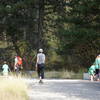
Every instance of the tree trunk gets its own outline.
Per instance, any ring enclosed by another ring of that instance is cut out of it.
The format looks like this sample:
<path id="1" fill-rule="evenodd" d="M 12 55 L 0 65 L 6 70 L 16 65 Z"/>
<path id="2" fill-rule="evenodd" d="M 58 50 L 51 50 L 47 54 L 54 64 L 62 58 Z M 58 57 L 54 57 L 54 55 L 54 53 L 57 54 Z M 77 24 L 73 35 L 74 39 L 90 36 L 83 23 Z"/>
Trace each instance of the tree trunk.
<path id="1" fill-rule="evenodd" d="M 37 48 L 42 48 L 43 46 L 43 26 L 44 12 L 44 0 L 37 0 L 35 1 L 36 9 L 36 26 L 35 24 L 36 28 L 35 26 L 35 31 L 38 35 L 37 36 Z"/>
<path id="2" fill-rule="evenodd" d="M 17 43 L 15 38 L 12 36 L 11 35 L 11 39 L 15 50 L 17 54 L 17 55 L 21 56 L 21 52 L 20 52 L 19 48 L 16 43 Z"/>

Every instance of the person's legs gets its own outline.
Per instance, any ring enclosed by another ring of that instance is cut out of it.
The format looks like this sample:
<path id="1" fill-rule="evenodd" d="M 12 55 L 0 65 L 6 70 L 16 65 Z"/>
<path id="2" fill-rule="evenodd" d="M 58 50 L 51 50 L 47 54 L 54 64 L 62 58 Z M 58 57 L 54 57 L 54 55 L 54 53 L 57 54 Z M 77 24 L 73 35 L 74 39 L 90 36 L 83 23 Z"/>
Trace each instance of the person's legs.
<path id="1" fill-rule="evenodd" d="M 17 67 L 16 72 L 17 77 L 19 73 L 19 67 Z"/>
<path id="2" fill-rule="evenodd" d="M 98 82 L 99 79 L 99 69 L 96 69 L 96 78 Z"/>
<path id="3" fill-rule="evenodd" d="M 38 68 L 39 70 L 38 71 L 38 75 L 40 80 L 39 83 L 43 83 L 42 79 L 44 78 L 44 68 L 43 64 L 39 64 Z"/>
<path id="4" fill-rule="evenodd" d="M 15 71 L 16 75 L 18 76 L 20 73 L 20 66 L 17 64 Z"/>
<path id="5" fill-rule="evenodd" d="M 37 72 L 39 78 L 40 76 L 40 64 L 38 64 L 37 67 Z"/>
<path id="6" fill-rule="evenodd" d="M 100 81 L 100 69 L 98 69 L 98 81 Z"/>
<path id="7" fill-rule="evenodd" d="M 41 67 L 41 78 L 44 79 L 44 67 Z"/>
<path id="8" fill-rule="evenodd" d="M 95 75 L 91 74 L 90 79 L 92 81 L 94 81 L 94 76 Z"/>
<path id="9" fill-rule="evenodd" d="M 39 78 L 39 80 L 40 78 L 39 83 L 43 83 L 42 80 L 42 67 L 38 68 L 40 69 Z"/>

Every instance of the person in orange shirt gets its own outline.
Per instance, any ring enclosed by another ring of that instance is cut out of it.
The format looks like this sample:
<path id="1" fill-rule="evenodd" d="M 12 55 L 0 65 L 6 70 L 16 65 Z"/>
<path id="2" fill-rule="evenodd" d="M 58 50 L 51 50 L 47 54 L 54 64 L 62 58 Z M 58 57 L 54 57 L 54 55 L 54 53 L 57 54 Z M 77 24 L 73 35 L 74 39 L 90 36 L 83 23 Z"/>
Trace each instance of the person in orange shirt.
<path id="1" fill-rule="evenodd" d="M 22 65 L 22 58 L 19 56 L 15 56 L 15 58 L 14 69 L 17 73 L 18 72 L 23 68 Z"/>

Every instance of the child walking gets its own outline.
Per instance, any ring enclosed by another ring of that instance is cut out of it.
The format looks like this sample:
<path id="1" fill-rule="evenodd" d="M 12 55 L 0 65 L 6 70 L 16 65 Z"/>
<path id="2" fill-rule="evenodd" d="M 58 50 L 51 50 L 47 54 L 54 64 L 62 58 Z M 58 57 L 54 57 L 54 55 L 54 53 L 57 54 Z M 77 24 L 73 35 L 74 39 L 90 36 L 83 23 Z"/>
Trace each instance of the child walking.
<path id="1" fill-rule="evenodd" d="M 94 81 L 95 73 L 95 65 L 94 64 L 89 68 L 88 72 L 90 76 L 90 80 L 93 81 Z"/>
<path id="2" fill-rule="evenodd" d="M 2 67 L 3 71 L 3 75 L 5 76 L 8 76 L 8 73 L 10 69 L 9 70 L 9 66 L 8 66 L 6 61 L 4 61 L 4 63 Z"/>

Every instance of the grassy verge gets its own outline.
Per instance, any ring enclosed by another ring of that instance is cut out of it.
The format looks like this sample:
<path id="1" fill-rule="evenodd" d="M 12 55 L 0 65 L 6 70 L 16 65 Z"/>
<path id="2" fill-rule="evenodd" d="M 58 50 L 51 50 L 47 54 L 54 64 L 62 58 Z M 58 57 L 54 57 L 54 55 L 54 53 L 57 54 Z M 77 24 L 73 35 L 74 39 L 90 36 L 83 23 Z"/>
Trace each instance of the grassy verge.
<path id="1" fill-rule="evenodd" d="M 0 100 L 28 100 L 27 91 L 27 87 L 25 83 L 20 79 L 12 79 L 0 78 Z"/>
<path id="2" fill-rule="evenodd" d="M 83 77 L 83 73 L 75 73 L 71 71 L 70 72 L 68 71 L 52 71 L 50 72 L 46 72 L 45 74 L 46 78 L 55 78 L 68 79 L 82 79 Z"/>
<path id="3" fill-rule="evenodd" d="M 65 79 L 82 79 L 83 77 L 83 72 L 80 72 L 76 73 L 72 71 L 66 71 L 68 70 L 64 71 L 45 71 L 45 78 L 52 78 Z M 36 71 L 32 71 L 34 72 L 29 73 L 31 72 L 27 73 L 24 72 L 24 76 L 28 78 L 31 78 L 29 77 L 33 78 L 37 78 L 38 77 Z"/>

